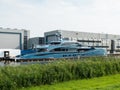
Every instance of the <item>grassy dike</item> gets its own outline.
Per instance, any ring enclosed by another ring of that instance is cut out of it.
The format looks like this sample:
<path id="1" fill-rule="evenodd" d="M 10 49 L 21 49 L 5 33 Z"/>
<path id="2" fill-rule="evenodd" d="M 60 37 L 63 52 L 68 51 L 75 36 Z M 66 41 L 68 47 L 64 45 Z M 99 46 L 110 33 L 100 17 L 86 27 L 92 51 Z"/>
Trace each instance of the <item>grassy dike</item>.
<path id="1" fill-rule="evenodd" d="M 47 85 L 56 84 L 56 83 L 68 81 L 73 80 L 89 79 L 91 78 L 104 76 L 109 75 L 116 74 L 120 73 L 120 60 L 119 58 L 107 57 L 95 57 L 93 58 L 86 58 L 78 60 L 61 60 L 56 62 L 45 64 L 40 64 L 28 65 L 24 65 L 12 67 L 10 66 L 0 67 L 0 89 L 3 90 L 16 90 L 19 88 L 34 86 Z"/>

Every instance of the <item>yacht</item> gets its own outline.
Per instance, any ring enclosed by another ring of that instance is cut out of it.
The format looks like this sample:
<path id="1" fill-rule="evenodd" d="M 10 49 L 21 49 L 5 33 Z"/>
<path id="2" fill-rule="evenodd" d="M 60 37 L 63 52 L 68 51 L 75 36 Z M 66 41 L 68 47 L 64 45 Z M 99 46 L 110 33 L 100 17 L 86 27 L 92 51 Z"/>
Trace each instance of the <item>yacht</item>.
<path id="1" fill-rule="evenodd" d="M 73 58 L 84 57 L 99 56 L 106 56 L 107 54 L 107 50 L 104 48 L 100 48 L 85 46 L 81 45 L 79 42 L 73 41 L 52 41 L 49 45 L 45 45 L 37 47 L 35 51 L 36 52 L 29 53 L 21 56 L 17 59 L 52 59 L 67 58 Z"/>

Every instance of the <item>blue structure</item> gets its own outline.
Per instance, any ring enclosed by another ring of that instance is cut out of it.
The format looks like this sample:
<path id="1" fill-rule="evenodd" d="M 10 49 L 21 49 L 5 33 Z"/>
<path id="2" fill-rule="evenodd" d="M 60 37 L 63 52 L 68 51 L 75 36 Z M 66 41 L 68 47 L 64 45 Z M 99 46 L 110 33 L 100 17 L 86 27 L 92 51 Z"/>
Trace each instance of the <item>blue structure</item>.
<path id="1" fill-rule="evenodd" d="M 98 56 L 106 56 L 107 54 L 107 50 L 103 48 L 97 48 L 93 47 L 83 46 L 78 42 L 70 41 L 54 41 L 52 42 L 48 45 L 41 46 L 38 48 L 35 49 L 37 50 L 30 53 L 30 51 L 29 53 L 18 58 L 19 59 L 52 59 L 56 58 L 54 59 L 59 58 L 74 58 L 83 57 Z M 31 50 L 27 50 L 29 51 Z"/>
<path id="2" fill-rule="evenodd" d="M 34 49 L 29 49 L 27 50 L 21 50 L 21 54 L 22 56 L 27 54 L 34 53 L 37 51 Z"/>

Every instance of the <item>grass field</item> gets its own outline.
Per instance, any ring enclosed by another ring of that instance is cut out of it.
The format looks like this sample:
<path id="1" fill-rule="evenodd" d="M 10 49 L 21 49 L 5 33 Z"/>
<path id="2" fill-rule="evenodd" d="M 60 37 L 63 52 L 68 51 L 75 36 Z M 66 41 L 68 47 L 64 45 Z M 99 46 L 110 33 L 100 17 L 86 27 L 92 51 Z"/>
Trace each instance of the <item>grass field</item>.
<path id="1" fill-rule="evenodd" d="M 97 78 L 90 79 L 76 80 L 69 81 L 67 82 L 59 83 L 52 85 L 45 85 L 33 87 L 25 88 L 19 90 L 120 90 L 120 74 L 117 74 L 115 75 L 106 76 Z"/>

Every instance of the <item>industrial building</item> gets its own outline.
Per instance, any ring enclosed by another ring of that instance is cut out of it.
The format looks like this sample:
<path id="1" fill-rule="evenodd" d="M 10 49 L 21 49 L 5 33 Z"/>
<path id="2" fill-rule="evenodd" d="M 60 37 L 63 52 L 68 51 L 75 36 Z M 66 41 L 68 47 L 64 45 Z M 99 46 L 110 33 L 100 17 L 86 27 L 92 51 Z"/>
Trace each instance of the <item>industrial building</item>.
<path id="1" fill-rule="evenodd" d="M 29 30 L 22 29 L 18 29 L 4 28 L 0 27 L 0 49 L 19 49 L 23 50 L 24 49 L 28 49 L 28 42 L 30 35 L 30 34 Z"/>
<path id="2" fill-rule="evenodd" d="M 102 47 L 107 49 L 108 53 L 120 53 L 120 35 L 106 34 L 100 33 L 96 33 L 82 32 L 74 31 L 58 30 L 53 30 L 55 31 L 45 32 L 44 35 L 45 39 L 45 43 L 47 44 L 52 41 L 61 40 L 65 40 L 78 41 L 83 45 L 98 47 Z"/>
<path id="3" fill-rule="evenodd" d="M 29 43 L 29 48 L 34 48 L 38 45 L 44 45 L 45 43 L 44 37 L 32 37 L 34 38 L 30 38 L 29 41 L 30 45 Z"/>

